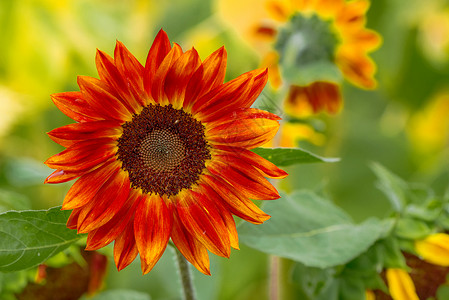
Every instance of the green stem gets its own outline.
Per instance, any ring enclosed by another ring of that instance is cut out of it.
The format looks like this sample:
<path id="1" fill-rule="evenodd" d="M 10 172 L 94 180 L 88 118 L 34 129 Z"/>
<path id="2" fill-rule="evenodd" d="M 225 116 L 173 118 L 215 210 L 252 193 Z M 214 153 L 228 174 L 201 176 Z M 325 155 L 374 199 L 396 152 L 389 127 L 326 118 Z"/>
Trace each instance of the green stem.
<path id="1" fill-rule="evenodd" d="M 279 300 L 280 298 L 280 291 L 281 293 L 280 284 L 280 258 L 277 256 L 271 255 L 270 258 L 270 264 L 269 285 L 269 299 L 272 300 Z"/>
<path id="2" fill-rule="evenodd" d="M 193 284 L 193 276 L 190 270 L 189 265 L 187 261 L 181 253 L 174 247 L 175 254 L 182 285 L 183 297 L 184 300 L 194 300 L 196 299 L 195 290 Z"/>

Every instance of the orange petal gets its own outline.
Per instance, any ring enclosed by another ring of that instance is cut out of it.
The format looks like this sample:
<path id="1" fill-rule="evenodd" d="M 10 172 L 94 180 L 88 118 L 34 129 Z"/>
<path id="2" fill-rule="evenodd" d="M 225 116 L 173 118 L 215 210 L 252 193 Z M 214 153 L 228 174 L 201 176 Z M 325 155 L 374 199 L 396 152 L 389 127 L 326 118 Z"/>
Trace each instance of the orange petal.
<path id="1" fill-rule="evenodd" d="M 341 47 L 346 47 L 352 49 L 360 49 L 357 51 L 362 52 L 360 51 L 368 52 L 372 51 L 378 48 L 382 41 L 381 37 L 376 31 L 365 29 L 363 29 L 356 32 L 352 33 L 345 38 L 347 39 Z"/>
<path id="2" fill-rule="evenodd" d="M 151 93 L 152 97 L 156 103 L 163 104 L 168 104 L 165 93 L 164 87 L 167 74 L 170 68 L 174 63 L 183 53 L 181 47 L 175 43 L 173 47 L 161 63 L 159 67 L 156 71 L 152 79 L 151 88 Z"/>
<path id="3" fill-rule="evenodd" d="M 288 1 L 271 0 L 267 0 L 269 1 L 266 1 L 266 8 L 268 12 L 273 19 L 282 23 L 283 23 L 287 22 L 292 12 L 293 8 Z"/>
<path id="4" fill-rule="evenodd" d="M 76 143 L 84 140 L 88 140 L 102 138 L 111 138 L 115 139 L 121 135 L 122 131 L 119 123 L 115 121 L 109 121 L 105 120 L 103 121 L 87 122 L 77 123 L 71 124 L 57 128 L 49 132 L 48 134 L 52 140 L 65 147 L 69 147 Z"/>
<path id="5" fill-rule="evenodd" d="M 337 26 L 343 26 L 362 27 L 366 24 L 366 13 L 371 3 L 367 0 L 355 0 L 353 1 L 346 2 L 346 4 L 341 9 L 339 14 L 336 19 Z"/>
<path id="6" fill-rule="evenodd" d="M 143 77 L 145 69 L 129 50 L 124 46 L 122 42 L 117 41 L 116 46 L 114 53 L 114 57 L 117 67 L 117 68 L 124 79 L 126 85 L 129 89 L 130 93 L 133 97 L 133 101 L 128 101 L 137 108 L 139 103 L 141 106 L 145 106 L 147 101 L 144 92 Z"/>
<path id="7" fill-rule="evenodd" d="M 78 172 L 91 170 L 101 163 L 106 161 L 116 153 L 116 146 L 113 140 L 106 138 L 101 138 L 101 139 L 82 141 L 73 145 L 60 153 L 49 158 L 45 163 L 48 167 L 55 169 L 62 169 L 65 171 L 76 171 Z"/>
<path id="8" fill-rule="evenodd" d="M 230 243 L 228 231 L 219 213 L 213 203 L 203 194 L 191 191 L 185 193 L 185 196 L 177 198 L 176 208 L 180 219 L 189 232 L 213 253 L 220 256 L 226 257 L 230 257 Z"/>
<path id="9" fill-rule="evenodd" d="M 45 179 L 44 183 L 54 184 L 66 182 L 77 178 L 86 173 L 84 172 L 71 172 L 58 169 L 52 173 Z"/>
<path id="10" fill-rule="evenodd" d="M 266 68 L 261 68 L 263 69 L 259 69 L 252 71 L 254 75 L 254 81 L 251 87 L 249 94 L 247 98 L 242 98 L 239 104 L 238 105 L 242 107 L 246 107 L 248 108 L 253 104 L 264 88 L 268 80 L 268 69 Z"/>
<path id="11" fill-rule="evenodd" d="M 264 176 L 272 178 L 285 178 L 288 174 L 269 161 L 261 157 L 253 152 L 243 148 L 231 147 L 220 145 L 216 145 L 215 147 L 221 150 L 223 150 L 222 155 L 225 156 L 231 156 L 240 159 L 257 168 Z"/>
<path id="12" fill-rule="evenodd" d="M 345 50 L 341 49 L 337 52 L 336 59 L 336 63 L 339 67 L 343 73 L 346 78 L 352 83 L 359 87 L 367 89 L 373 89 L 377 87 L 377 83 L 373 76 L 374 76 L 376 70 L 376 66 L 374 62 L 368 56 L 352 50 Z"/>
<path id="13" fill-rule="evenodd" d="M 209 260 L 208 253 L 206 247 L 191 234 L 190 234 L 188 229 L 180 222 L 179 217 L 175 210 L 173 213 L 173 223 L 171 235 L 173 242 L 186 259 L 191 263 L 201 272 L 206 275 L 211 275 L 210 270 Z"/>
<path id="14" fill-rule="evenodd" d="M 172 224 L 171 210 L 160 196 L 156 195 L 145 195 L 141 201 L 136 211 L 134 222 L 134 233 L 138 250 L 141 257 L 145 264 L 142 270 L 144 274 L 148 273 L 155 265 L 165 251 L 170 236 Z"/>
<path id="15" fill-rule="evenodd" d="M 245 220 L 254 224 L 260 224 L 269 219 L 271 217 L 265 213 L 261 210 L 250 200 L 244 196 L 232 186 L 228 183 L 223 180 L 218 176 L 203 175 L 202 177 L 206 183 L 222 197 L 222 199 L 232 213 L 237 216 Z"/>
<path id="16" fill-rule="evenodd" d="M 117 97 L 128 110 L 129 112 L 134 113 L 139 113 L 139 103 L 133 97 L 129 89 L 129 87 L 125 82 L 125 78 L 118 70 L 113 58 L 104 52 L 97 49 L 96 62 L 97 69 L 101 80 L 109 85 L 114 92 L 113 94 Z"/>
<path id="17" fill-rule="evenodd" d="M 81 210 L 81 208 L 75 208 L 71 213 L 67 221 L 67 225 L 66 223 L 67 228 L 72 229 L 76 229 L 77 227 L 78 218 L 80 214 Z"/>
<path id="18" fill-rule="evenodd" d="M 191 77 L 201 64 L 201 61 L 197 52 L 194 48 L 182 54 L 174 63 L 170 68 L 167 73 L 164 84 L 164 89 L 170 103 L 174 105 L 175 108 L 179 108 L 183 106 L 183 102 L 186 91 L 187 86 Z"/>
<path id="19" fill-rule="evenodd" d="M 286 107 L 285 109 L 289 114 L 297 116 L 307 116 L 313 113 L 318 113 L 324 110 L 332 114 L 337 113 L 341 108 L 343 102 L 339 86 L 335 84 L 327 82 L 315 82 L 307 86 L 291 86 L 285 103 Z"/>
<path id="20" fill-rule="evenodd" d="M 137 250 L 136 242 L 134 237 L 134 233 L 133 222 L 129 222 L 128 225 L 123 232 L 119 235 L 115 241 L 114 248 L 114 260 L 119 271 L 129 265 L 136 257 L 138 253 L 138 248 Z"/>
<path id="21" fill-rule="evenodd" d="M 238 235 L 234 219 L 233 219 L 232 215 L 225 205 L 225 203 L 222 199 L 221 196 L 208 185 L 206 184 L 201 184 L 200 189 L 203 194 L 209 196 L 212 201 L 215 205 L 228 231 L 230 242 L 231 247 L 235 249 L 239 249 Z"/>
<path id="22" fill-rule="evenodd" d="M 134 221 L 130 219 L 133 218 L 137 207 L 140 202 L 141 196 L 139 193 L 132 189 L 128 198 L 125 202 L 122 208 L 114 215 L 112 219 L 102 226 L 92 231 L 88 234 L 86 245 L 86 250 L 96 250 L 101 248 L 107 245 L 119 236 L 125 229 L 129 223 Z"/>
<path id="23" fill-rule="evenodd" d="M 206 58 L 201 67 L 195 72 L 187 86 L 186 91 L 184 103 L 184 107 L 185 107 L 190 109 L 191 105 L 195 102 L 195 100 L 208 92 L 223 84 L 225 76 L 226 70 L 227 57 L 227 53 L 223 46 L 221 47 Z"/>
<path id="24" fill-rule="evenodd" d="M 229 156 L 228 157 L 216 155 L 215 157 L 214 155 L 215 161 L 208 166 L 209 171 L 216 176 L 221 176 L 238 190 L 243 195 L 248 198 L 260 200 L 272 200 L 277 199 L 280 197 L 277 191 L 254 167 L 241 160 L 236 159 Z"/>
<path id="25" fill-rule="evenodd" d="M 250 149 L 265 144 L 274 137 L 279 127 L 278 117 L 275 115 L 267 112 L 261 113 L 253 113 L 254 109 L 245 109 L 236 111 L 224 118 L 213 123 L 206 127 L 206 138 L 214 144 L 246 148 Z M 218 127 L 214 125 L 219 124 Z"/>
<path id="26" fill-rule="evenodd" d="M 86 100 L 81 92 L 66 92 L 62 93 L 51 94 L 51 98 L 52 100 L 59 110 L 72 119 L 78 122 L 82 122 L 100 120 L 104 119 L 104 117 L 92 108 L 90 106 Z"/>
<path id="27" fill-rule="evenodd" d="M 213 120 L 224 115 L 236 107 L 240 107 L 238 99 L 247 97 L 250 91 L 250 85 L 253 80 L 253 74 L 249 72 L 243 74 L 236 78 L 212 90 L 198 99 L 192 106 L 192 114 L 194 115 L 198 114 L 198 119 L 205 122 Z"/>
<path id="28" fill-rule="evenodd" d="M 152 79 L 162 62 L 170 51 L 172 47 L 171 48 L 170 42 L 166 33 L 161 29 L 156 36 L 147 56 L 143 80 L 144 84 L 144 88 L 147 94 L 151 97 L 151 89 Z"/>
<path id="29" fill-rule="evenodd" d="M 95 195 L 104 184 L 109 181 L 110 177 L 119 167 L 116 163 L 109 163 L 83 176 L 75 182 L 69 190 L 65 197 L 62 207 L 63 210 L 68 210 L 80 207 L 85 205 L 92 200 Z"/>
<path id="30" fill-rule="evenodd" d="M 84 97 L 92 108 L 100 114 L 106 119 L 111 120 L 116 120 L 120 122 L 127 121 L 131 120 L 132 114 L 128 110 L 121 102 L 111 91 L 109 86 L 104 82 L 98 79 L 86 76 L 78 76 L 77 82 Z"/>
<path id="31" fill-rule="evenodd" d="M 130 191 L 130 182 L 127 174 L 118 167 L 116 171 L 109 178 L 98 191 L 88 204 L 82 207 L 82 210 L 78 219 L 78 233 L 86 233 L 102 226 L 106 223 L 123 207 L 124 203 L 128 198 Z"/>

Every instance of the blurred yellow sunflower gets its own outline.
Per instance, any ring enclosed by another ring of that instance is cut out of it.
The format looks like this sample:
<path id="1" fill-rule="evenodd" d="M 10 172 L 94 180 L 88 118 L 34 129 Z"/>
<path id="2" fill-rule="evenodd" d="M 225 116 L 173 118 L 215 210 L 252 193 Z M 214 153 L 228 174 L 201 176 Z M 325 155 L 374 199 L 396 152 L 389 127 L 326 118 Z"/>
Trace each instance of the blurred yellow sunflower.
<path id="1" fill-rule="evenodd" d="M 376 66 L 368 54 L 380 45 L 381 39 L 377 33 L 365 28 L 367 11 L 371 2 L 364 0 L 345 1 L 341 0 L 252 0 L 246 1 L 226 0 L 217 0 L 217 8 L 219 15 L 249 43 L 253 46 L 261 56 L 263 66 L 269 68 L 270 83 L 277 89 L 283 82 L 289 89 L 286 100 L 286 111 L 291 114 L 303 116 L 322 111 L 337 113 L 342 105 L 340 85 L 344 78 L 356 86 L 367 89 L 375 88 L 377 83 L 374 77 Z"/>
<path id="2" fill-rule="evenodd" d="M 449 91 L 443 91 L 438 93 L 422 108 L 411 115 L 407 124 L 407 133 L 414 151 L 417 153 L 417 156 L 421 163 L 434 163 L 438 161 L 439 155 L 447 148 L 449 137 Z"/>

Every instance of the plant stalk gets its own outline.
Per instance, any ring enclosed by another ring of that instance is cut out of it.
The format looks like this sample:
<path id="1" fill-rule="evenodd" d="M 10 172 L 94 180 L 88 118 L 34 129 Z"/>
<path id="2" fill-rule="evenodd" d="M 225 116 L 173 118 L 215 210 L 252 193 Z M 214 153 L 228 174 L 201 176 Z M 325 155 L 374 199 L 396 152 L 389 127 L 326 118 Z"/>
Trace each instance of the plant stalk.
<path id="1" fill-rule="evenodd" d="M 182 254 L 174 247 L 175 254 L 178 268 L 181 280 L 182 286 L 182 288 L 183 300 L 196 300 L 196 295 L 195 290 L 193 284 L 193 276 L 189 267 L 189 264 Z"/>

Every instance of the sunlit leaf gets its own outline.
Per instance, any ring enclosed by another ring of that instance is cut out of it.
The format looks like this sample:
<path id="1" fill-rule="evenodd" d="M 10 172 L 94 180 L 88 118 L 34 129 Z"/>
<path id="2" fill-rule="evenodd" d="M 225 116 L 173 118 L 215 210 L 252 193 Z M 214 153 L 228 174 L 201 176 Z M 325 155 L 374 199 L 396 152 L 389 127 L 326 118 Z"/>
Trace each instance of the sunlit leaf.
<path id="1" fill-rule="evenodd" d="M 314 163 L 323 162 L 336 162 L 340 160 L 337 158 L 324 158 L 304 150 L 297 148 L 257 148 L 252 150 L 255 153 L 270 161 L 274 164 L 278 166 L 283 167 L 298 164 Z"/>
<path id="2" fill-rule="evenodd" d="M 365 251 L 377 240 L 385 234 L 391 227 L 390 221 L 386 221 L 389 226 L 377 219 L 371 218 L 360 224 L 354 224 L 347 214 L 332 203 L 308 191 L 298 191 L 289 196 L 283 195 L 281 199 L 269 202 L 264 206 L 264 210 L 273 217 L 262 225 L 254 225 L 247 223 L 240 226 L 239 235 L 242 242 L 260 251 L 299 261 L 307 266 L 325 268 L 347 263 Z"/>
<path id="3" fill-rule="evenodd" d="M 39 264 L 61 251 L 65 249 L 83 236 L 77 234 L 75 230 L 71 230 L 66 227 L 66 224 L 70 211 L 61 211 L 60 207 L 56 207 L 48 210 L 11 211 L 0 214 L 0 271 L 15 271 L 29 268 Z"/>

